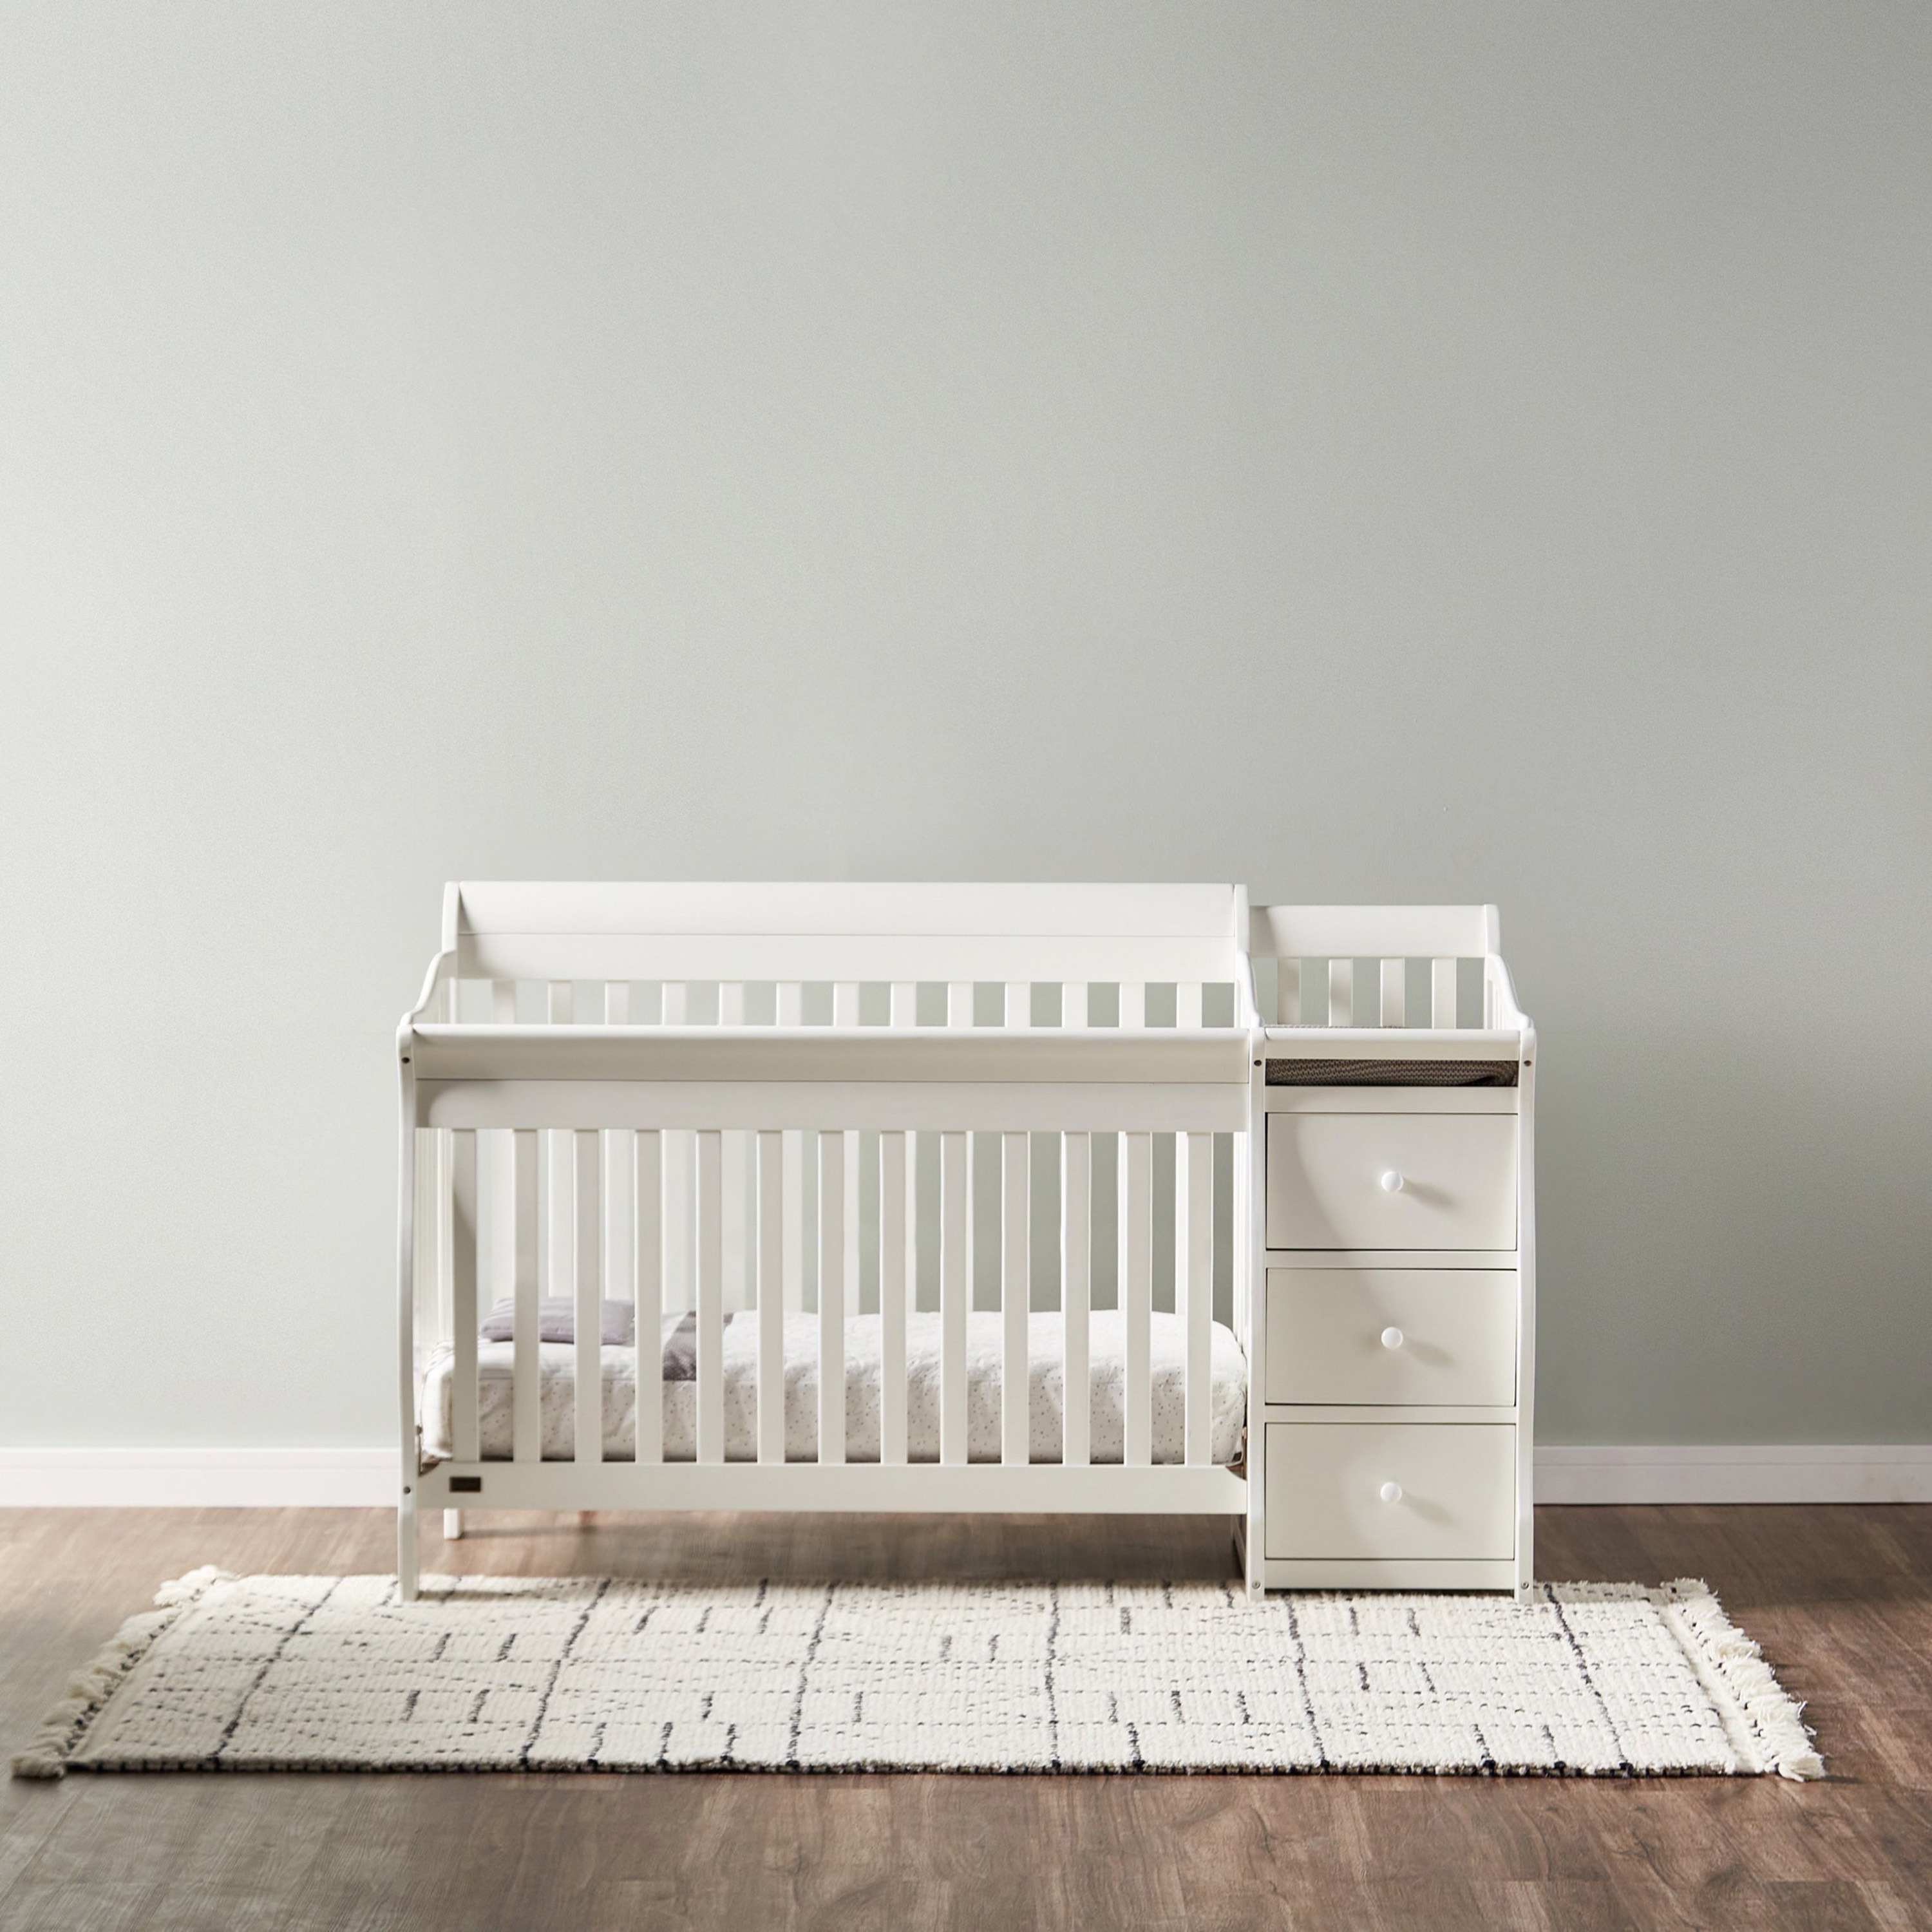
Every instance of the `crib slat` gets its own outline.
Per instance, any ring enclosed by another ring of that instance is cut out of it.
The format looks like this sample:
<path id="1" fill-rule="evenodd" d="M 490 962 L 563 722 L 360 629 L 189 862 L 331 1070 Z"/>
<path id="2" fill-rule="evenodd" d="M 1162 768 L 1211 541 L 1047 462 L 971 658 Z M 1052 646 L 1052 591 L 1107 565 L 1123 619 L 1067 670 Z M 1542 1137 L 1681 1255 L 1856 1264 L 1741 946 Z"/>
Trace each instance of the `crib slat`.
<path id="1" fill-rule="evenodd" d="M 452 1458 L 459 1462 L 474 1462 L 479 1454 L 477 1371 L 478 1326 L 478 1137 L 476 1130 L 458 1130 L 453 1134 L 451 1154 L 453 1394 L 451 1442 Z"/>
<path id="2" fill-rule="evenodd" d="M 434 1211 L 430 1222 L 434 1246 L 433 1279 L 436 1286 L 435 1310 L 437 1334 L 448 1334 L 453 1317 L 453 1141 L 450 1130 L 439 1130 L 431 1136 L 435 1158 L 428 1164 L 428 1178 L 434 1190 Z"/>
<path id="3" fill-rule="evenodd" d="M 1030 1136 L 1024 1132 L 1008 1132 L 1002 1136 L 1003 1167 L 1001 1196 L 1004 1248 L 1001 1267 L 1003 1341 L 1001 1377 L 1001 1460 L 1006 1464 L 1025 1464 L 1030 1460 L 1030 1367 L 1028 1354 L 1028 1318 L 1030 1310 Z"/>
<path id="4" fill-rule="evenodd" d="M 895 982 L 891 983 L 890 994 L 889 1025 L 895 1029 L 910 1028 L 916 1024 L 916 986 L 914 982 Z"/>
<path id="5" fill-rule="evenodd" d="M 1069 1132 L 1061 1136 L 1061 1287 L 1064 1328 L 1064 1462 L 1069 1466 L 1087 1464 L 1090 1459 L 1091 1396 L 1090 1319 L 1091 1298 L 1091 1238 L 1090 1213 L 1091 1136 Z"/>
<path id="6" fill-rule="evenodd" d="M 488 1254 L 488 1294 L 491 1300 L 514 1297 L 516 1275 L 517 1227 L 517 1198 L 513 1136 L 491 1130 L 486 1141 L 479 1143 L 480 1159 L 485 1165 Z M 490 982 L 491 1022 L 498 1024 L 514 1024 L 516 1016 L 516 982 L 500 980 Z"/>
<path id="7" fill-rule="evenodd" d="M 516 1261 L 514 1294 L 513 1394 L 513 1459 L 520 1462 L 540 1460 L 538 1264 L 542 1196 L 538 1186 L 538 1136 L 535 1130 L 518 1130 L 513 1135 L 514 1192 Z"/>
<path id="8" fill-rule="evenodd" d="M 628 1130 L 610 1130 L 601 1135 L 598 1153 L 599 1188 L 602 1204 L 601 1248 L 603 1298 L 624 1300 L 622 1277 L 631 1246 L 632 1161 Z M 632 989 L 628 981 L 609 981 L 603 987 L 603 1022 L 607 1026 L 629 1024 Z"/>
<path id="9" fill-rule="evenodd" d="M 638 1463 L 662 1462 L 663 1444 L 662 1414 L 662 1134 L 656 1130 L 634 1134 L 633 1187 L 634 1208 L 632 1257 L 636 1353 L 636 1436 L 634 1454 Z"/>
<path id="10" fill-rule="evenodd" d="M 663 1196 L 664 1259 L 663 1287 L 668 1309 L 686 1311 L 696 1306 L 692 1221 L 694 1185 L 694 1137 L 688 1130 L 666 1131 L 663 1144 L 664 1182 Z M 687 982 L 668 980 L 662 984 L 662 1023 L 667 1026 L 688 1024 L 689 990 Z"/>
<path id="11" fill-rule="evenodd" d="M 599 1196 L 599 1134 L 594 1130 L 574 1133 L 575 1232 L 573 1259 L 574 1286 L 574 1461 L 580 1465 L 602 1460 L 602 1269 L 598 1240 L 601 1204 Z"/>
<path id="12" fill-rule="evenodd" d="M 1211 1445 L 1210 1373 L 1213 1313 L 1213 1137 L 1206 1132 L 1176 1133 L 1175 1254 L 1176 1299 L 1185 1322 L 1184 1461 L 1203 1466 L 1210 1461 Z"/>
<path id="13" fill-rule="evenodd" d="M 1061 1025 L 1066 1029 L 1085 1029 L 1088 1025 L 1089 988 L 1087 982 L 1065 982 L 1061 986 Z"/>
<path id="14" fill-rule="evenodd" d="M 549 1129 L 539 1131 L 538 1147 L 543 1173 L 544 1238 L 541 1256 L 542 1294 L 568 1298 L 573 1276 L 576 1208 L 574 1185 L 574 1142 L 568 1129 Z"/>
<path id="15" fill-rule="evenodd" d="M 630 1292 L 626 1277 L 631 1265 L 633 1217 L 633 1130 L 604 1130 L 598 1136 L 599 1189 L 602 1204 L 601 1260 L 601 1293 L 603 1298 L 616 1302 L 628 1300 Z"/>
<path id="16" fill-rule="evenodd" d="M 1118 988 L 1119 1005 L 1119 1026 L 1123 1028 L 1144 1028 L 1146 1024 L 1146 988 L 1144 982 L 1121 982 Z"/>
<path id="17" fill-rule="evenodd" d="M 542 1132 L 538 1144 L 544 1169 L 548 1237 L 542 1257 L 544 1274 L 553 1296 L 564 1294 L 573 1264 L 575 1208 L 572 1150 L 568 1130 L 553 1129 Z M 547 982 L 547 1016 L 550 1024 L 569 1024 L 574 1019 L 574 987 L 569 981 Z"/>
<path id="18" fill-rule="evenodd" d="M 1198 1029 L 1203 1025 L 1204 1000 L 1203 983 L 1198 982 L 1184 982 L 1176 984 L 1176 1028 Z"/>
<path id="19" fill-rule="evenodd" d="M 664 1291 L 668 1309 L 682 1311 L 695 1306 L 692 1220 L 694 1168 L 694 1136 L 688 1130 L 665 1130 L 663 1146 L 664 1181 L 663 1205 Z"/>
<path id="20" fill-rule="evenodd" d="M 488 1314 L 499 1301 L 514 1301 L 518 1239 L 514 1133 L 505 1130 L 478 1130 L 478 1183 L 480 1197 L 479 1313 Z"/>
<path id="21" fill-rule="evenodd" d="M 731 1312 L 740 1311 L 748 1307 L 747 1237 L 746 1204 L 751 1136 L 746 1130 L 733 1129 L 723 1132 L 721 1153 L 722 1231 L 720 1249 L 723 1308 Z"/>
<path id="22" fill-rule="evenodd" d="M 946 1024 L 951 1028 L 970 1028 L 974 1024 L 974 986 L 972 982 L 952 982 L 947 986 Z"/>
<path id="23" fill-rule="evenodd" d="M 970 1204 L 968 1179 L 969 1136 L 959 1131 L 940 1134 L 940 1310 L 941 1318 L 940 1460 L 943 1464 L 964 1464 L 967 1460 L 967 1379 L 965 1357 L 970 1287 L 968 1240 Z"/>
<path id="24" fill-rule="evenodd" d="M 880 1462 L 904 1465 L 908 1457 L 905 1346 L 908 1259 L 908 1156 L 914 1138 L 903 1131 L 879 1133 L 880 1394 Z"/>
<path id="25" fill-rule="evenodd" d="M 859 985 L 854 982 L 837 982 L 833 986 L 832 1024 L 842 1028 L 856 1027 L 859 1023 Z"/>
<path id="26" fill-rule="evenodd" d="M 1302 961 L 1298 958 L 1281 957 L 1277 961 L 1276 1023 L 1280 1024 L 1299 1024 L 1302 1016 Z"/>
<path id="27" fill-rule="evenodd" d="M 820 1464 L 842 1464 L 845 1460 L 844 1304 L 846 1285 L 844 1243 L 845 1198 L 845 1136 L 837 1130 L 821 1132 L 818 1142 L 819 1177 L 819 1352 L 818 1460 Z"/>
<path id="28" fill-rule="evenodd" d="M 782 1132 L 782 1198 L 783 1306 L 788 1312 L 802 1312 L 804 1306 L 803 1282 L 804 1241 L 803 1131 L 788 1129 Z"/>
<path id="29" fill-rule="evenodd" d="M 1385 1028 L 1401 1028 L 1406 1024 L 1406 959 L 1384 958 L 1380 961 L 1380 1024 Z"/>
<path id="30" fill-rule="evenodd" d="M 421 1334 L 446 1333 L 452 1314 L 449 1270 L 451 1201 L 448 1131 L 419 1128 L 415 1131 L 413 1280 L 417 1320 L 424 1324 Z"/>
<path id="31" fill-rule="evenodd" d="M 908 1316 L 917 1310 L 920 1266 L 920 1246 L 917 1221 L 917 1134 L 908 1130 L 904 1136 L 904 1183 L 906 1206 L 904 1230 L 904 1306 Z"/>
<path id="32" fill-rule="evenodd" d="M 784 1194 L 784 1135 L 763 1130 L 757 1134 L 758 1359 L 757 1382 L 758 1460 L 764 1463 L 782 1463 L 785 1459 L 785 1433 L 783 1324 L 784 1318 L 785 1229 Z"/>
<path id="33" fill-rule="evenodd" d="M 844 1207 L 843 1276 L 849 1314 L 856 1316 L 861 1309 L 860 1133 L 854 1130 L 844 1132 L 843 1163 Z"/>
<path id="34" fill-rule="evenodd" d="M 1006 982 L 1004 987 L 1004 1025 L 1009 1029 L 1030 1028 L 1032 987 L 1030 982 Z"/>
<path id="35" fill-rule="evenodd" d="M 1331 958 L 1328 963 L 1329 1005 L 1328 1024 L 1332 1027 L 1349 1027 L 1354 1024 L 1354 959 Z"/>
<path id="36" fill-rule="evenodd" d="M 1124 1462 L 1143 1467 L 1151 1462 L 1150 1319 L 1152 1310 L 1152 1134 L 1137 1131 L 1122 1135 L 1123 1178 L 1120 1194 L 1122 1270 L 1125 1282 L 1126 1378 Z"/>
<path id="37" fill-rule="evenodd" d="M 696 1133 L 696 1460 L 701 1463 L 718 1464 L 724 1460 L 722 1278 L 722 1134 L 714 1129 Z"/>
<path id="38" fill-rule="evenodd" d="M 1432 1025 L 1437 1029 L 1454 1029 L 1457 1025 L 1457 961 L 1454 958 L 1438 958 L 1432 960 Z"/>

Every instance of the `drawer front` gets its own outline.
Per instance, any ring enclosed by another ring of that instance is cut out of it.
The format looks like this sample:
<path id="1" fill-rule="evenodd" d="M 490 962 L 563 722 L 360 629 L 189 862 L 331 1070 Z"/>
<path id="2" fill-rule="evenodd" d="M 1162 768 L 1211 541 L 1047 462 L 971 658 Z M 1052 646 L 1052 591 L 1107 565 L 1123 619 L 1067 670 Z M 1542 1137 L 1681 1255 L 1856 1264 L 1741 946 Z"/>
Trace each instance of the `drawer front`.
<path id="1" fill-rule="evenodd" d="M 1267 1556 L 1276 1558 L 1507 1559 L 1514 1553 L 1515 1429 L 1508 1424 L 1270 1423 L 1266 1426 Z"/>
<path id="2" fill-rule="evenodd" d="M 1517 1120 L 1514 1115 L 1290 1112 L 1270 1114 L 1268 1118 L 1266 1241 L 1270 1248 L 1509 1250 L 1516 1247 Z"/>
<path id="3" fill-rule="evenodd" d="M 1271 1269 L 1268 1274 L 1265 1402 L 1271 1403 L 1382 1404 L 1510 1406 L 1515 1400 L 1517 1276 L 1514 1270 L 1294 1269 Z"/>

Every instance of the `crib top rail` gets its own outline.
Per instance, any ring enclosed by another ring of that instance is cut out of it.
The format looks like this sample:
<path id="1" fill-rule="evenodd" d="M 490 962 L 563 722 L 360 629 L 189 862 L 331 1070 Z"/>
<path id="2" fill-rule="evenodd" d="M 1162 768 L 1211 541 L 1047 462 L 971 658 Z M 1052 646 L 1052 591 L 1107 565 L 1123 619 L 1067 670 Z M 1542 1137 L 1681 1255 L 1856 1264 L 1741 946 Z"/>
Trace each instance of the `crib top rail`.
<path id="1" fill-rule="evenodd" d="M 1249 946 L 1270 1058 L 1365 1061 L 1452 1058 L 1470 1063 L 1526 1060 L 1534 1040 L 1534 1027 L 1520 1008 L 1500 947 L 1498 912 L 1495 906 L 1307 906 L 1262 905 L 1252 910 Z"/>

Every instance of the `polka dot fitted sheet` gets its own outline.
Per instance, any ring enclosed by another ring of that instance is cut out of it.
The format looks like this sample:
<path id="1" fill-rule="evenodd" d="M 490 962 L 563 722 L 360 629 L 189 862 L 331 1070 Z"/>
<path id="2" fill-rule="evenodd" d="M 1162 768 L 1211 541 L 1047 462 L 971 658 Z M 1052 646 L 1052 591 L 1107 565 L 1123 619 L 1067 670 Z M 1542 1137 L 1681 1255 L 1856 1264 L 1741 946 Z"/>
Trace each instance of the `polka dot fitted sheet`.
<path id="1" fill-rule="evenodd" d="M 1090 1318 L 1091 1461 L 1117 1464 L 1122 1460 L 1126 1362 L 1125 1320 L 1118 1311 L 1095 1311 Z M 1028 1318 L 1030 1460 L 1050 1463 L 1060 1460 L 1065 1384 L 1062 1316 L 1046 1312 Z M 995 1312 L 969 1315 L 967 1334 L 968 1461 L 1000 1461 L 1003 1318 Z M 880 1403 L 880 1318 L 866 1315 L 846 1322 L 847 1460 L 860 1463 L 879 1459 Z M 908 1457 L 915 1462 L 939 1460 L 940 1316 L 916 1312 L 907 1318 Z M 1155 1312 L 1150 1331 L 1154 1462 L 1184 1461 L 1184 1327 L 1180 1316 Z M 758 1323 L 755 1312 L 737 1314 L 724 1330 L 723 1358 L 726 1460 L 756 1460 Z M 819 1319 L 793 1314 L 784 1319 L 786 1454 L 789 1460 L 816 1459 Z M 1239 1450 L 1246 1406 L 1247 1364 L 1232 1330 L 1217 1323 L 1210 1331 L 1210 1455 L 1216 1463 L 1232 1462 Z M 566 1345 L 544 1343 L 539 1347 L 542 1456 L 552 1461 L 574 1456 L 574 1349 Z M 479 1438 L 484 1460 L 507 1460 L 512 1453 L 514 1349 L 509 1343 L 478 1344 Z M 604 1460 L 629 1461 L 634 1455 L 637 1354 L 633 1348 L 602 1351 Z M 454 1361 L 446 1346 L 432 1356 L 425 1370 L 423 1404 L 425 1449 L 439 1456 L 450 1454 Z M 664 1459 L 694 1460 L 696 1384 L 676 1380 L 662 1384 Z"/>

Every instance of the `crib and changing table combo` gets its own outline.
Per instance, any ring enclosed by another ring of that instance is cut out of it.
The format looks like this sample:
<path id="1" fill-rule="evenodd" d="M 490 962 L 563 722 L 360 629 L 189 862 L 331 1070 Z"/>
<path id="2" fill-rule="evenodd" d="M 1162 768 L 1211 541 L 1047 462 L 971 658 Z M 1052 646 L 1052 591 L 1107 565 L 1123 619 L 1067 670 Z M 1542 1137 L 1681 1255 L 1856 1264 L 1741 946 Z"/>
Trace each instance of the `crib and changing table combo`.
<path id="1" fill-rule="evenodd" d="M 1494 908 L 1256 908 L 1238 886 L 464 884 L 446 889 L 441 948 L 398 1036 L 401 1095 L 400 1570 L 404 1598 L 416 1594 L 419 1512 L 439 1508 L 456 1536 L 463 1511 L 703 1509 L 1211 1514 L 1230 1518 L 1247 1587 L 1529 1591 L 1534 1320 L 1533 1036 L 1500 954 Z"/>

